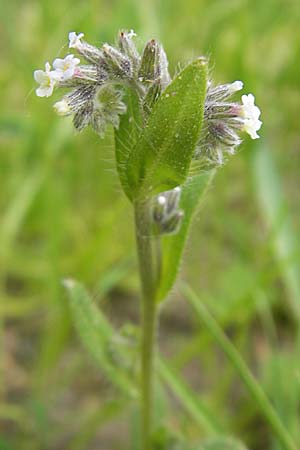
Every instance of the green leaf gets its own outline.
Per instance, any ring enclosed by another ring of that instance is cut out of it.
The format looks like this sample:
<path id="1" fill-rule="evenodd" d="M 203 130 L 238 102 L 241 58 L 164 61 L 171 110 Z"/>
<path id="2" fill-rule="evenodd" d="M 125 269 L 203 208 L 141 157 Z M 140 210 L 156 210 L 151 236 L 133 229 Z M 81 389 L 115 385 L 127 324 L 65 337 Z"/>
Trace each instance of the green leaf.
<path id="1" fill-rule="evenodd" d="M 126 114 L 120 115 L 120 121 L 119 128 L 115 130 L 115 147 L 116 163 L 120 181 L 126 195 L 130 198 L 131 196 L 131 192 L 127 176 L 127 163 L 131 153 L 134 148 L 141 130 L 143 120 L 141 110 L 140 100 L 137 92 L 131 88 L 127 88 L 123 100 L 127 107 Z"/>
<path id="2" fill-rule="evenodd" d="M 119 387 L 126 395 L 132 396 L 136 396 L 136 391 L 134 383 L 127 372 L 123 369 L 121 365 L 115 364 L 119 357 L 121 361 L 123 355 L 119 355 L 116 347 L 113 358 L 109 350 L 111 348 L 115 338 L 115 333 L 109 322 L 92 301 L 84 287 L 79 283 L 73 280 L 65 280 L 64 284 L 68 291 L 71 311 L 75 326 L 84 346 L 103 370 L 112 383 Z"/>
<path id="3" fill-rule="evenodd" d="M 190 165 L 193 154 L 201 129 L 207 82 L 207 63 L 203 58 L 199 58 L 184 69 L 172 82 L 163 93 L 153 108 L 148 121 L 127 162 L 127 178 L 130 186 L 132 198 L 147 197 L 159 192 L 170 189 L 184 182 L 188 175 Z"/>
<path id="4" fill-rule="evenodd" d="M 179 232 L 173 235 L 167 235 L 162 237 L 162 272 L 160 280 L 160 284 L 158 289 L 157 300 L 161 301 L 165 298 L 172 286 L 176 278 L 177 273 L 179 269 L 181 259 L 184 247 L 188 234 L 189 229 L 193 216 L 196 211 L 200 201 L 203 197 L 214 175 L 213 171 L 204 173 L 190 177 L 182 187 L 182 192 L 180 204 L 180 209 L 184 210 L 184 217 Z"/>

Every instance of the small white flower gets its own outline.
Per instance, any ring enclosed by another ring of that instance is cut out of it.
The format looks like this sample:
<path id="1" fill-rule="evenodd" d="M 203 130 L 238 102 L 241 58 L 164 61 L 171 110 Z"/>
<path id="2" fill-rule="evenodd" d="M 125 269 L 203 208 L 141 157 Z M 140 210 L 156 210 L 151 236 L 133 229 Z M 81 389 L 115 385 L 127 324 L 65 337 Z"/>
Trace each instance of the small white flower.
<path id="1" fill-rule="evenodd" d="M 63 100 L 56 102 L 53 106 L 54 109 L 57 114 L 61 116 L 69 115 L 71 112 L 69 105 L 66 100 L 63 99 Z"/>
<path id="2" fill-rule="evenodd" d="M 137 35 L 133 29 L 132 28 L 128 34 L 128 37 L 131 38 L 138 36 Z"/>
<path id="3" fill-rule="evenodd" d="M 80 59 L 73 56 L 75 55 L 71 54 L 67 55 L 64 59 L 56 58 L 53 63 L 53 66 L 61 80 L 66 80 L 71 79 L 73 75 L 75 70 L 75 67 L 80 63 Z"/>
<path id="4" fill-rule="evenodd" d="M 41 70 L 35 70 L 34 73 L 34 78 L 36 82 L 40 84 L 40 85 L 36 90 L 36 95 L 40 97 L 48 97 L 52 95 L 53 91 L 54 88 L 58 78 L 56 73 L 55 71 L 51 71 L 51 67 L 48 61 L 45 65 L 45 71 Z"/>
<path id="5" fill-rule="evenodd" d="M 74 32 L 70 32 L 68 38 L 69 36 L 69 48 L 76 48 L 80 46 L 81 45 L 81 41 L 80 40 L 84 37 L 84 33 L 81 33 L 77 34 Z"/>
<path id="6" fill-rule="evenodd" d="M 255 98 L 253 94 L 249 94 L 247 95 L 243 95 L 242 97 L 242 101 L 244 109 L 244 114 L 246 118 L 251 118 L 258 119 L 261 113 L 260 109 L 254 104 Z"/>
<path id="7" fill-rule="evenodd" d="M 230 94 L 232 94 L 238 91 L 242 90 L 244 85 L 243 82 L 238 80 L 239 81 L 234 81 L 234 82 L 230 84 L 228 88 L 230 92 Z"/>
<path id="8" fill-rule="evenodd" d="M 260 136 L 256 133 L 261 127 L 262 123 L 259 119 L 261 112 L 259 108 L 254 104 L 255 98 L 253 94 L 249 94 L 247 95 L 243 95 L 242 98 L 243 107 L 242 108 L 242 114 L 244 118 L 244 130 L 250 135 L 252 139 L 256 139 Z"/>

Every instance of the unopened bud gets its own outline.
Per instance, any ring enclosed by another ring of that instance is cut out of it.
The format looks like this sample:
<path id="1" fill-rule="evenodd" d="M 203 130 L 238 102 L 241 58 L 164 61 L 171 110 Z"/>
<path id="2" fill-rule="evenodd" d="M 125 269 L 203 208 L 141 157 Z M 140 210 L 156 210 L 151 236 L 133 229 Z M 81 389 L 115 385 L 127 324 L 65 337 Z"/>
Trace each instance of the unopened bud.
<path id="1" fill-rule="evenodd" d="M 121 31 L 119 35 L 119 37 L 118 44 L 121 52 L 129 58 L 132 64 L 132 70 L 135 75 L 137 74 L 138 69 L 140 62 L 140 57 L 134 42 L 132 38 L 136 36 L 132 29 L 130 32 L 125 31 Z"/>
<path id="2" fill-rule="evenodd" d="M 54 109 L 57 114 L 63 116 L 71 114 L 71 110 L 69 105 L 67 101 L 65 99 L 61 99 L 63 100 L 56 102 L 53 106 Z"/>
<path id="3" fill-rule="evenodd" d="M 83 107 L 76 112 L 73 118 L 73 123 L 76 130 L 81 131 L 87 126 L 88 126 L 91 120 L 92 115 L 93 111 L 93 106 L 92 102 L 87 102 Z"/>
<path id="4" fill-rule="evenodd" d="M 158 42 L 153 39 L 147 43 L 142 56 L 141 65 L 139 72 L 139 77 L 142 82 L 150 82 L 159 80 L 164 89 L 170 81 L 170 76 L 168 70 L 168 63 L 166 55 L 162 46 Z"/>
<path id="5" fill-rule="evenodd" d="M 123 54 L 117 50 L 113 47 L 105 43 L 102 48 L 103 49 L 103 53 L 107 67 L 107 69 L 111 75 L 115 78 L 127 79 L 132 77 L 132 65 L 129 57 Z"/>
<path id="6" fill-rule="evenodd" d="M 184 215 L 183 211 L 179 209 L 179 204 L 181 193 L 180 187 L 173 188 L 174 189 L 160 193 L 154 200 L 153 207 L 153 211 L 152 215 L 155 226 L 156 232 L 159 234 L 173 234 L 178 232 L 180 226 Z"/>

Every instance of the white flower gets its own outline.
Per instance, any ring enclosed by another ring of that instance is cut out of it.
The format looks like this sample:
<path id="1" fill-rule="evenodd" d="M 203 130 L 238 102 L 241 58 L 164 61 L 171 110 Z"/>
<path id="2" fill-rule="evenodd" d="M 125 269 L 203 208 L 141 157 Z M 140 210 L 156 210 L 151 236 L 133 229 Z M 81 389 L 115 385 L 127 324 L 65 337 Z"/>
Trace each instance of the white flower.
<path id="1" fill-rule="evenodd" d="M 243 102 L 242 110 L 242 114 L 244 118 L 244 130 L 250 135 L 252 139 L 256 139 L 260 136 L 256 133 L 261 127 L 262 123 L 259 119 L 261 112 L 259 108 L 254 104 L 255 99 L 254 94 L 242 95 L 242 104 Z"/>
<path id="2" fill-rule="evenodd" d="M 53 63 L 53 66 L 61 80 L 66 80 L 71 79 L 73 75 L 75 70 L 75 67 L 80 63 L 80 59 L 73 56 L 75 55 L 71 54 L 67 55 L 64 59 L 56 58 Z"/>
<path id="3" fill-rule="evenodd" d="M 57 114 L 62 116 L 69 115 L 71 112 L 69 105 L 66 100 L 63 99 L 63 100 L 56 102 L 53 106 L 54 109 Z"/>
<path id="4" fill-rule="evenodd" d="M 232 94 L 243 89 L 243 84 L 244 86 L 243 82 L 238 80 L 239 81 L 235 81 L 229 85 L 228 89 L 229 89 L 230 94 Z"/>
<path id="5" fill-rule="evenodd" d="M 69 35 L 69 48 L 76 48 L 81 45 L 81 41 L 80 40 L 84 37 L 84 33 L 79 33 L 78 35 L 74 32 L 70 32 Z"/>
<path id="6" fill-rule="evenodd" d="M 54 88 L 58 78 L 56 73 L 55 71 L 51 71 L 51 67 L 48 61 L 45 65 L 45 71 L 41 70 L 35 70 L 34 73 L 34 78 L 36 82 L 40 84 L 40 85 L 36 90 L 36 95 L 40 97 L 48 97 L 52 95 L 53 91 Z"/>
<path id="7" fill-rule="evenodd" d="M 128 34 L 128 37 L 131 38 L 138 36 L 137 35 L 133 29 L 132 28 Z"/>

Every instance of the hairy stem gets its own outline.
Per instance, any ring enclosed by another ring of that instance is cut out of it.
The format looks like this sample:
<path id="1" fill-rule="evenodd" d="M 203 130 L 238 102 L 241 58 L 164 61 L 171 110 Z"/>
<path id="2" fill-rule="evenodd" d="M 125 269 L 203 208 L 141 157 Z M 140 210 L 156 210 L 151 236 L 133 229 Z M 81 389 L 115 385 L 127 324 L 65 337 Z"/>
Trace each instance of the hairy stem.
<path id="1" fill-rule="evenodd" d="M 156 252 L 158 247 L 154 245 L 156 238 L 152 237 L 150 208 L 148 203 L 144 201 L 138 201 L 135 205 L 135 213 L 136 235 L 142 293 L 141 315 L 142 327 L 141 360 L 141 438 L 143 450 L 151 450 L 151 439 L 153 407 L 154 361 L 155 339 L 155 333 L 157 318 L 157 311 L 155 297 L 157 282 L 160 255 Z"/>

